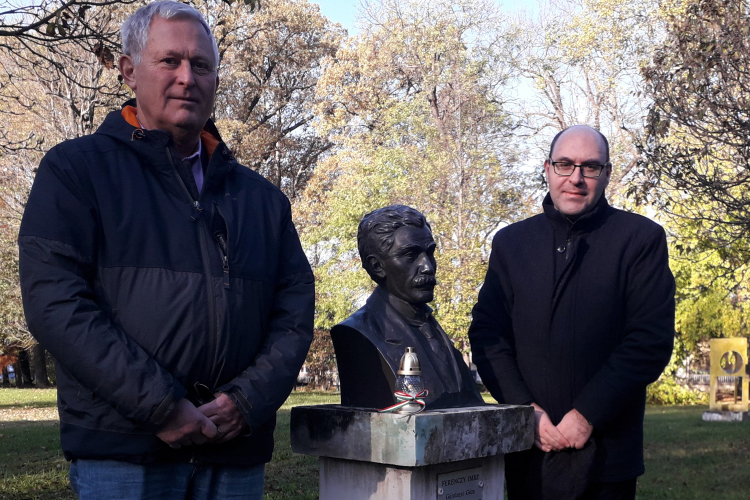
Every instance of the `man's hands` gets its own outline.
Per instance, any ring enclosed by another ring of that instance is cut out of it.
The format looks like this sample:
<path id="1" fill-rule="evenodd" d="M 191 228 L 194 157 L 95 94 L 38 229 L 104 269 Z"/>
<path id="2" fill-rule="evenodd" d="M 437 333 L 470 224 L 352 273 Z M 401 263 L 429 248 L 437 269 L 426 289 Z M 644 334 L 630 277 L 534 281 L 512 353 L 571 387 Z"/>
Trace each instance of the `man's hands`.
<path id="1" fill-rule="evenodd" d="M 213 401 L 199 407 L 198 410 L 214 424 L 218 432 L 215 438 L 210 442 L 221 443 L 231 440 L 240 434 L 247 426 L 245 419 L 233 401 L 225 393 L 218 393 Z"/>
<path id="2" fill-rule="evenodd" d="M 177 448 L 194 444 L 202 444 L 217 437 L 217 429 L 215 424 L 200 411 L 189 401 L 183 398 L 177 402 L 175 408 L 170 415 L 166 423 L 156 435 L 163 441 L 173 448 Z"/>
<path id="3" fill-rule="evenodd" d="M 534 408 L 535 428 L 535 445 L 544 452 L 559 451 L 572 445 L 569 442 L 553 424 L 546 412 L 536 403 L 531 403 Z"/>
<path id="4" fill-rule="evenodd" d="M 556 451 L 560 451 L 565 448 L 571 448 L 582 449 L 590 437 L 593 431 L 593 426 L 589 424 L 583 415 L 575 409 L 570 410 L 563 418 L 557 426 L 553 425 L 551 420 L 545 411 L 535 403 L 531 403 L 534 408 L 535 428 L 535 446 L 545 452 Z"/>
<path id="5" fill-rule="evenodd" d="M 557 428 L 571 446 L 577 449 L 582 449 L 590 437 L 593 431 L 593 427 L 580 412 L 574 408 L 567 413 L 558 425 Z"/>
<path id="6" fill-rule="evenodd" d="M 160 439 L 174 449 L 193 444 L 216 443 L 222 443 L 230 440 L 239 435 L 247 426 L 245 419 L 232 400 L 226 394 L 218 393 L 215 400 L 196 408 L 188 399 L 180 399 L 165 424 L 157 434 Z"/>

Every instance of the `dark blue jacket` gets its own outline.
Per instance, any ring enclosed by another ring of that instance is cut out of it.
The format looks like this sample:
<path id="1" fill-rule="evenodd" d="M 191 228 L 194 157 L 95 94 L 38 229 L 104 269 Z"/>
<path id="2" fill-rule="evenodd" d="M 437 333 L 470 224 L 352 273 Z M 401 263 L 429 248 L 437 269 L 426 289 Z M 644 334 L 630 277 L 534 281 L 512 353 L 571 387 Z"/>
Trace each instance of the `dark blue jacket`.
<path id="1" fill-rule="evenodd" d="M 664 229 L 647 218 L 610 207 L 603 196 L 593 210 L 572 224 L 555 209 L 548 194 L 543 204 L 544 213 L 499 230 L 493 241 L 488 272 L 475 307 L 469 334 L 474 360 L 483 381 L 496 399 L 513 404 L 539 403 L 556 426 L 568 411 L 575 408 L 593 424 L 597 453 L 595 479 L 606 481 L 631 479 L 643 473 L 643 422 L 646 386 L 658 378 L 670 358 L 674 340 L 675 285 L 668 263 L 667 244 Z"/>
<path id="2" fill-rule="evenodd" d="M 188 166 L 182 163 L 165 131 L 143 131 L 129 124 L 121 112 L 112 112 L 94 135 L 67 141 L 53 148 L 41 162 L 25 211 L 19 237 L 22 294 L 29 330 L 56 359 L 62 446 L 67 458 L 106 458 L 135 462 L 188 461 L 253 465 L 271 460 L 275 413 L 290 392 L 313 336 L 314 279 L 292 222 L 289 200 L 273 185 L 236 162 L 223 142 L 218 142 L 207 164 L 203 188 L 199 195 Z M 245 416 L 252 434 L 218 445 L 202 445 L 173 450 L 155 436 L 178 399 L 186 397 L 199 405 L 196 383 L 229 394 Z M 206 130 L 218 139 L 218 131 L 209 123 Z"/>

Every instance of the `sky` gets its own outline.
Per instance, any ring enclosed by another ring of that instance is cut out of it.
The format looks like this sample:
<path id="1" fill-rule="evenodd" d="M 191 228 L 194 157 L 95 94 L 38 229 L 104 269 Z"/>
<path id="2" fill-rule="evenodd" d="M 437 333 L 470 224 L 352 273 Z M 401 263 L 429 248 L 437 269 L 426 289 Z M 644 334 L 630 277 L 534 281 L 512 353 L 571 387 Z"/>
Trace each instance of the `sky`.
<path id="1" fill-rule="evenodd" d="M 343 27 L 347 29 L 350 35 L 354 35 L 357 33 L 356 24 L 356 16 L 359 3 L 359 0 L 308 0 L 312 3 L 316 3 L 320 6 L 322 14 L 334 22 L 340 23 Z M 537 10 L 537 0 L 506 0 L 500 2 L 503 9 L 507 12 L 517 12 L 525 9 L 529 12 Z"/>
<path id="2" fill-rule="evenodd" d="M 319 1 L 310 1 L 310 3 L 317 3 L 320 7 L 322 14 L 332 21 L 340 24 L 349 31 L 350 36 L 356 32 L 355 22 L 356 12 L 358 4 L 358 0 L 321 0 Z"/>
<path id="3" fill-rule="evenodd" d="M 316 3 L 320 6 L 322 14 L 334 22 L 339 23 L 348 30 L 349 35 L 356 35 L 357 31 L 356 24 L 356 15 L 360 0 L 307 0 L 311 3 Z M 508 13 L 526 10 L 530 12 L 537 10 L 538 0 L 496 0 L 502 7 Z M 22 5 L 39 4 L 42 0 L 0 0 L 0 7 L 5 7 Z"/>

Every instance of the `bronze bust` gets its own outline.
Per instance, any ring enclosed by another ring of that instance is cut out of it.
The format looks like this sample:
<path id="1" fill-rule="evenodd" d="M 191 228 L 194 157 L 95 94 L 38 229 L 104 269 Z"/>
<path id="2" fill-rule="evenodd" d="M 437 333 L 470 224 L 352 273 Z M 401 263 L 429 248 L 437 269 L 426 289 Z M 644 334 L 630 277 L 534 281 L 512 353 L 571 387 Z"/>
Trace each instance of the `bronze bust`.
<path id="1" fill-rule="evenodd" d="M 398 365 L 406 347 L 414 347 L 420 360 L 423 382 L 430 392 L 425 401 L 427 410 L 480 405 L 484 404 L 462 356 L 435 319 L 427 303 L 433 301 L 436 266 L 434 255 L 436 246 L 428 223 L 419 211 L 403 205 L 393 205 L 376 210 L 366 215 L 359 224 L 357 241 L 363 267 L 378 285 L 364 306 L 331 330 L 341 384 L 342 405 L 367 408 L 382 408 L 393 404 L 393 396 Z"/>

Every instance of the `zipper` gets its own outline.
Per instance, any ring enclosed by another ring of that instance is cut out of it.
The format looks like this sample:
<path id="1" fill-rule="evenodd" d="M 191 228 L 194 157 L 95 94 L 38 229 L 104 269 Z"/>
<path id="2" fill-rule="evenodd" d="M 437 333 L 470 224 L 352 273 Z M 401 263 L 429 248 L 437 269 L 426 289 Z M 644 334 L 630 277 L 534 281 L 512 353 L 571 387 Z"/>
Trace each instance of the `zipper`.
<path id="1" fill-rule="evenodd" d="M 198 200 L 194 200 L 177 170 L 170 149 L 166 148 L 168 157 L 171 165 L 178 180 L 189 200 L 191 200 L 195 211 L 191 216 L 191 220 L 198 223 L 199 235 L 199 241 L 206 282 L 208 301 L 209 329 L 209 336 L 214 345 L 214 360 L 218 354 L 218 334 L 216 330 L 215 296 L 213 291 L 211 270 L 207 242 L 208 237 L 207 233 L 206 224 L 198 220 L 202 214 L 203 210 Z"/>
<path id="2" fill-rule="evenodd" d="M 221 212 L 218 205 L 214 204 L 214 209 L 221 219 L 224 225 L 225 233 L 218 231 L 214 231 L 214 236 L 217 242 L 221 254 L 223 267 L 223 276 L 224 280 L 223 284 L 225 289 L 230 289 L 229 273 L 228 246 L 229 235 L 228 232 L 228 225 L 226 219 Z"/>
<path id="3" fill-rule="evenodd" d="M 228 289 L 230 287 L 229 282 L 229 268 L 227 252 L 227 244 L 222 234 L 216 235 L 222 255 L 223 269 L 224 283 L 224 287 Z"/>
<path id="4" fill-rule="evenodd" d="M 566 217 L 564 218 L 571 224 L 568 228 L 566 233 L 565 254 L 565 260 L 568 261 L 571 256 L 570 241 L 571 243 L 572 230 L 575 225 L 579 220 L 572 221 Z"/>
<path id="5" fill-rule="evenodd" d="M 191 218 L 193 221 L 197 221 L 203 211 L 203 209 L 200 204 L 198 200 L 194 200 L 190 192 L 187 188 L 174 163 L 172 155 L 170 149 L 166 148 L 168 158 L 170 163 L 177 178 L 187 197 L 190 201 L 195 211 L 191 214 Z"/>
<path id="6" fill-rule="evenodd" d="M 568 279 L 574 265 L 573 260 L 575 257 L 575 249 L 571 247 L 572 231 L 573 227 L 579 220 L 571 221 L 566 216 L 565 218 L 570 224 L 566 233 L 566 240 L 565 245 L 557 248 L 558 253 L 565 253 L 565 266 L 560 276 L 557 280 L 553 289 L 552 304 L 552 313 L 555 311 L 560 292 Z"/>

